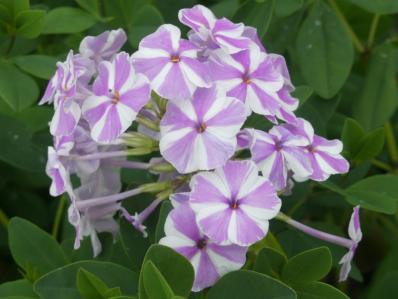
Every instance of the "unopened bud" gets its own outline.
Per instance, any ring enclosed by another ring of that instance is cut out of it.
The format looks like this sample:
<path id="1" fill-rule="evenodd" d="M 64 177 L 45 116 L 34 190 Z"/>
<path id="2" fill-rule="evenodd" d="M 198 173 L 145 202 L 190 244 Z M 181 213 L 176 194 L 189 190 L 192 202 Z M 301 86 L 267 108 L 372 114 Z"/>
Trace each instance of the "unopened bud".
<path id="1" fill-rule="evenodd" d="M 175 168 L 169 163 L 157 163 L 149 166 L 149 170 L 154 172 L 156 173 L 160 173 L 171 172 L 175 171 Z"/>
<path id="2" fill-rule="evenodd" d="M 155 193 L 165 191 L 166 189 L 170 189 L 171 185 L 169 181 L 165 181 L 167 182 L 158 182 L 145 184 L 140 187 L 141 192 Z"/>

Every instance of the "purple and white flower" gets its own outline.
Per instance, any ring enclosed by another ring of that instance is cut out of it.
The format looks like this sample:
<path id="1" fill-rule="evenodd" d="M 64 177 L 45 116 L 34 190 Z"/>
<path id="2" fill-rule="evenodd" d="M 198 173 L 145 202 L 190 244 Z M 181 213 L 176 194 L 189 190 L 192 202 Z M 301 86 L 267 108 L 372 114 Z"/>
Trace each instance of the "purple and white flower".
<path id="1" fill-rule="evenodd" d="M 81 116 L 80 104 L 76 100 L 80 97 L 79 92 L 86 92 L 86 90 L 83 86 L 87 83 L 88 78 L 92 76 L 92 69 L 90 63 L 85 59 L 77 55 L 73 55 L 73 51 L 70 51 L 65 62 L 58 62 L 56 73 L 51 79 L 39 104 L 50 103 L 54 102 L 55 112 L 50 125 L 50 131 L 53 136 L 64 136 L 72 134 Z"/>
<path id="2" fill-rule="evenodd" d="M 250 149 L 252 154 L 252 158 L 256 163 L 264 176 L 270 180 L 278 191 L 287 187 L 289 176 L 293 175 L 294 178 L 308 178 L 312 173 L 311 163 L 310 162 L 305 147 L 309 145 L 309 141 L 305 138 L 301 136 L 292 134 L 289 130 L 282 126 L 275 126 L 267 133 L 257 130 L 255 130 L 253 142 Z"/>
<path id="3" fill-rule="evenodd" d="M 139 44 L 139 50 L 132 55 L 134 66 L 138 72 L 145 74 L 150 80 L 152 89 L 162 97 L 172 100 L 189 98 L 193 93 L 197 87 L 210 87 L 210 82 L 207 67 L 197 59 L 199 48 L 190 42 L 181 38 L 181 31 L 175 26 L 167 24 L 159 27 L 157 31 L 145 37 Z"/>
<path id="4" fill-rule="evenodd" d="M 280 66 L 275 64 L 275 54 L 266 54 L 260 50 L 255 46 L 248 49 L 232 55 L 229 55 L 218 51 L 214 58 L 209 61 L 213 79 L 227 90 L 227 95 L 237 98 L 246 104 L 248 112 L 253 112 L 264 115 L 272 121 L 276 121 L 275 116 L 286 121 L 294 121 L 295 117 L 292 111 L 296 109 L 298 105 L 298 101 L 290 97 L 287 89 L 282 92 L 285 82 L 284 75 L 280 69 Z"/>
<path id="5" fill-rule="evenodd" d="M 303 136 L 308 140 L 308 144 L 306 147 L 307 154 L 311 163 L 312 171 L 310 178 L 317 181 L 324 181 L 328 179 L 330 175 L 335 174 L 348 172 L 349 164 L 340 154 L 343 148 L 341 141 L 337 140 L 328 140 L 320 136 L 314 134 L 314 130 L 311 124 L 302 118 L 298 119 L 296 125 L 286 125 L 286 128 L 290 130 L 293 134 Z"/>
<path id="6" fill-rule="evenodd" d="M 281 201 L 278 197 L 274 188 L 270 182 L 265 178 L 258 175 L 258 171 L 256 165 L 251 161 L 248 160 L 244 161 L 228 161 L 223 168 L 218 168 L 213 172 L 202 172 L 195 175 L 191 181 L 191 186 L 190 203 L 197 216 L 197 222 L 203 233 L 216 242 L 220 244 L 234 244 L 242 246 L 248 246 L 263 238 L 268 231 L 269 220 L 276 216 L 281 206 Z"/>
<path id="7" fill-rule="evenodd" d="M 248 48 L 251 42 L 250 38 L 244 36 L 245 27 L 242 23 L 236 24 L 225 18 L 217 19 L 209 9 L 201 5 L 195 5 L 194 7 L 187 9 L 181 9 L 178 15 L 180 22 L 190 27 L 194 33 L 189 33 L 190 39 L 203 49 L 205 48 L 211 50 L 221 48 L 228 53 L 236 53 Z"/>
<path id="8" fill-rule="evenodd" d="M 118 29 L 116 30 L 106 31 L 97 36 L 88 36 L 84 38 L 80 44 L 79 51 L 83 56 L 92 59 L 98 63 L 104 60 L 110 60 L 121 48 L 127 40 L 126 34 L 123 29 Z"/>
<path id="9" fill-rule="evenodd" d="M 195 280 L 192 290 L 196 292 L 213 285 L 221 276 L 229 272 L 241 268 L 245 262 L 247 248 L 235 245 L 220 245 L 214 242 L 203 234 L 198 227 L 195 220 L 195 214 L 188 204 L 183 204 L 170 212 L 165 223 L 165 232 L 166 236 L 161 239 L 159 243 L 171 247 L 190 261 L 195 271 Z"/>
<path id="10" fill-rule="evenodd" d="M 239 101 L 233 98 L 226 97 L 223 91 L 214 86 L 210 88 L 198 88 L 194 94 L 192 99 L 173 102 L 169 102 L 167 108 L 166 112 L 160 124 L 161 134 L 160 144 L 159 145 L 162 156 L 176 168 L 181 173 L 187 173 L 199 170 L 209 170 L 224 165 L 227 160 L 234 154 L 237 144 L 236 136 L 244 122 L 246 118 L 244 105 Z"/>
<path id="11" fill-rule="evenodd" d="M 147 78 L 140 74 L 136 74 L 128 54 L 123 52 L 117 54 L 113 62 L 104 61 L 100 63 L 98 77 L 94 83 L 93 88 L 94 94 L 85 100 L 82 108 L 84 117 L 89 123 L 91 127 L 91 136 L 96 142 L 109 143 L 117 138 L 130 127 L 136 116 L 140 110 L 150 99 L 150 87 Z"/>
<path id="12" fill-rule="evenodd" d="M 350 219 L 348 231 L 349 236 L 352 242 L 348 252 L 342 258 L 339 262 L 342 266 L 340 272 L 339 281 L 345 281 L 348 277 L 351 270 L 351 263 L 357 249 L 359 243 L 362 239 L 362 230 L 361 232 L 359 213 L 360 208 L 361 207 L 357 206 L 353 208 L 353 212 Z"/>
<path id="13" fill-rule="evenodd" d="M 68 156 L 74 145 L 73 137 L 67 136 L 62 137 L 54 137 L 54 147 L 48 147 L 48 158 L 46 167 L 46 171 L 47 175 L 51 178 L 52 182 L 50 189 L 50 195 L 54 196 L 58 196 L 64 193 L 72 190 L 69 175 L 69 170 L 67 169 L 67 165 L 64 165 L 64 161 L 62 161 L 62 156 Z"/>

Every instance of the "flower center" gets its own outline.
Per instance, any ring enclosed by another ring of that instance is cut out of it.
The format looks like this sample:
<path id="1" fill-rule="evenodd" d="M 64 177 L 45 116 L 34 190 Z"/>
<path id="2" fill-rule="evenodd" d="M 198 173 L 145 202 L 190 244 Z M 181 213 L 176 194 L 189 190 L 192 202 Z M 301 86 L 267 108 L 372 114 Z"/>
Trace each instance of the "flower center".
<path id="1" fill-rule="evenodd" d="M 197 248 L 199 249 L 203 249 L 205 248 L 207 244 L 207 240 L 205 238 L 201 238 L 203 239 L 198 240 L 196 244 Z"/>
<path id="2" fill-rule="evenodd" d="M 203 122 L 201 122 L 197 127 L 196 129 L 198 133 L 203 133 L 206 129 L 207 127 L 205 123 Z"/>
<path id="3" fill-rule="evenodd" d="M 242 77 L 242 81 L 246 84 L 250 84 L 252 82 L 249 76 L 247 75 L 243 75 Z"/>
<path id="4" fill-rule="evenodd" d="M 117 91 L 115 91 L 112 98 L 111 102 L 114 104 L 116 104 L 120 102 L 120 93 Z"/>
<path id="5" fill-rule="evenodd" d="M 313 153 L 317 152 L 316 151 L 316 148 L 311 145 L 307 146 L 307 148 L 308 152 Z"/>
<path id="6" fill-rule="evenodd" d="M 282 142 L 278 141 L 276 142 L 275 143 L 275 150 L 277 151 L 281 151 L 283 148 L 283 146 Z"/>
<path id="7" fill-rule="evenodd" d="M 230 203 L 230 208 L 234 210 L 238 209 L 239 205 L 238 200 L 236 199 L 232 199 Z"/>
<path id="8" fill-rule="evenodd" d="M 171 62 L 176 63 L 180 62 L 180 57 L 177 55 L 172 55 L 170 58 Z"/>

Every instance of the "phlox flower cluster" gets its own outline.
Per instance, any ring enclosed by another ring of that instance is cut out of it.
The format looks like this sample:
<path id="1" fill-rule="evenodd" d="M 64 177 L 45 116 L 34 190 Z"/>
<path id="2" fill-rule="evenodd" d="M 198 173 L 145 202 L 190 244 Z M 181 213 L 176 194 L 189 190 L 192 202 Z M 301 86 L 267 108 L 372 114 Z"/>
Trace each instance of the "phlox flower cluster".
<path id="1" fill-rule="evenodd" d="M 101 252 L 101 244 L 97 232 L 110 232 L 116 236 L 119 230 L 115 217 L 121 216 L 146 236 L 144 222 L 162 201 L 170 198 L 174 208 L 168 216 L 165 225 L 165 236 L 159 243 L 172 247 L 191 262 L 195 270 L 194 292 L 212 285 L 221 275 L 244 266 L 247 248 L 267 235 L 270 220 L 277 216 L 283 203 L 278 195 L 289 193 L 296 182 L 308 180 L 325 181 L 331 174 L 346 173 L 349 167 L 348 162 L 341 156 L 342 144 L 339 140 L 329 140 L 317 135 L 309 122 L 294 115 L 299 101 L 291 95 L 294 88 L 283 56 L 267 52 L 257 35 L 256 29 L 240 23 L 236 24 L 225 18 L 218 19 L 207 7 L 197 5 L 188 9 L 182 9 L 178 15 L 180 22 L 190 28 L 187 39 L 182 38 L 179 27 L 169 24 L 162 25 L 153 33 L 143 38 L 133 55 L 120 51 L 126 41 L 126 35 L 122 29 L 107 31 L 97 36 L 88 36 L 81 42 L 78 54 L 70 51 L 65 62 L 58 62 L 56 73 L 50 81 L 40 104 L 54 104 L 55 113 L 49 127 L 55 143 L 48 150 L 47 173 L 52 180 L 50 195 L 57 196 L 67 192 L 70 198 L 69 221 L 76 229 L 75 249 L 85 236 L 90 236 L 95 256 Z M 159 175 L 158 182 L 143 185 L 122 192 L 121 168 L 146 170 Z M 153 193 L 154 201 L 144 211 L 127 211 L 121 201 L 144 192 Z M 245 127 L 246 119 L 257 113 L 274 126 L 267 132 Z M 348 275 L 350 262 L 360 238 L 349 230 L 356 243 L 349 243 L 349 252 L 343 259 L 343 280 Z M 147 162 L 135 161 L 129 157 L 142 155 L 145 159 L 149 153 L 153 158 Z M 239 158 L 244 151 L 251 154 L 249 159 Z"/>

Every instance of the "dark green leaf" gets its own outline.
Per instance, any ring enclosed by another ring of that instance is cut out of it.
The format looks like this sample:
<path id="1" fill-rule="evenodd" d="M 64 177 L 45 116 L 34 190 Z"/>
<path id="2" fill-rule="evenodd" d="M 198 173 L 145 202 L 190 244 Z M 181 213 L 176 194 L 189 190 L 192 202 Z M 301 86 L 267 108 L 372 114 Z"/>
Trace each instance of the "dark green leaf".
<path id="1" fill-rule="evenodd" d="M 76 33 L 81 32 L 91 27 L 96 23 L 96 19 L 82 10 L 77 8 L 69 7 L 58 7 L 48 12 L 45 18 L 45 23 L 43 29 L 42 34 L 53 34 L 72 33 Z"/>
<path id="2" fill-rule="evenodd" d="M 32 132 L 25 126 L 21 123 L 10 117 L 0 114 L 0 127 L 7 128 L 0 135 L 0 160 L 19 168 L 35 172 L 43 172 L 46 159 L 44 154 L 32 141 Z"/>
<path id="3" fill-rule="evenodd" d="M 281 282 L 263 274 L 245 270 L 231 272 L 222 277 L 210 290 L 208 294 L 208 299 L 218 299 L 222 298 L 235 299 L 243 299 L 241 298 L 250 299 L 293 299 L 297 298 L 295 292 L 290 288 Z"/>
<path id="4" fill-rule="evenodd" d="M 398 2 L 395 0 L 370 0 L 372 1 L 366 0 L 347 0 L 350 2 L 357 5 L 362 8 L 368 11 L 373 13 L 388 14 L 392 14 L 398 12 Z"/>
<path id="5" fill-rule="evenodd" d="M 44 55 L 27 55 L 25 56 L 18 56 L 13 58 L 13 60 L 19 68 L 23 69 L 22 70 L 39 78 L 46 79 L 50 79 L 54 74 L 56 67 L 57 59 L 53 57 Z"/>
<path id="6" fill-rule="evenodd" d="M 21 72 L 13 65 L 9 63 L 0 61 L 0 98 L 8 104 L 12 109 L 16 111 L 20 111 L 28 107 L 34 103 L 37 99 L 39 95 L 39 90 L 37 85 L 35 81 L 30 77 L 26 75 Z"/>
<path id="7" fill-rule="evenodd" d="M 292 96 L 298 99 L 299 100 L 299 104 L 300 106 L 304 104 L 310 97 L 313 93 L 314 89 L 308 86 L 297 86 L 295 90 L 292 92 Z"/>
<path id="8" fill-rule="evenodd" d="M 82 268 L 77 272 L 77 287 L 80 293 L 84 299 L 104 299 L 108 298 L 105 295 L 108 288 L 106 284 L 100 279 L 97 276 Z"/>
<path id="9" fill-rule="evenodd" d="M 332 264 L 332 259 L 330 251 L 326 246 L 317 248 L 305 251 L 289 259 L 289 260 L 284 267 L 282 272 L 282 276 L 283 280 L 289 284 L 298 284 L 298 283 L 315 281 L 321 279 L 328 274 L 331 268 Z"/>
<path id="10" fill-rule="evenodd" d="M 303 4 L 303 0 L 286 0 L 282 1 L 276 1 L 275 4 L 275 15 L 278 17 L 286 17 L 292 14 L 301 8 Z"/>
<path id="11" fill-rule="evenodd" d="M 270 24 L 272 18 L 274 7 L 274 0 L 254 1 L 249 0 L 244 2 L 233 17 L 233 20 L 237 22 L 242 22 L 246 25 L 252 26 L 256 28 L 259 38 L 262 39 L 266 32 Z"/>
<path id="12" fill-rule="evenodd" d="M 398 290 L 398 286 L 397 282 L 398 276 L 398 271 L 392 271 L 394 272 L 389 272 L 384 274 L 384 276 L 373 284 L 369 293 L 368 299 L 385 299 L 392 298 L 392 294 L 394 297 L 396 293 L 397 295 Z"/>
<path id="13" fill-rule="evenodd" d="M 398 190 L 396 187 L 398 183 L 398 176 L 385 174 L 387 175 L 377 175 L 366 178 L 350 186 L 345 191 L 347 200 L 354 205 L 359 205 L 363 208 L 388 214 L 393 214 L 396 212 L 398 200 Z"/>
<path id="14" fill-rule="evenodd" d="M 351 41 L 345 29 L 338 18 L 330 8 L 322 1 L 317 1 L 311 10 L 302 25 L 297 38 L 296 48 L 301 71 L 308 84 L 312 86 L 317 93 L 324 98 L 332 98 L 340 89 L 348 77 L 353 61 L 353 50 Z"/>
<path id="15" fill-rule="evenodd" d="M 34 287 L 36 292 L 40 295 L 42 299 L 82 299 L 76 285 L 76 276 L 78 271 L 82 268 L 94 274 L 106 284 L 109 288 L 120 287 L 122 293 L 129 296 L 137 293 L 137 289 L 138 275 L 128 269 L 113 263 L 92 261 L 80 261 L 55 270 L 42 277 L 36 282 Z"/>
<path id="16" fill-rule="evenodd" d="M 353 159 L 355 160 L 362 161 L 371 160 L 379 154 L 383 148 L 384 144 L 385 137 L 384 134 L 384 128 L 374 130 L 365 136 L 363 138 L 360 142 L 360 146 L 361 146 L 358 152 L 354 157 Z"/>
<path id="17" fill-rule="evenodd" d="M 159 270 L 151 261 L 146 261 L 143 267 L 143 271 L 142 276 L 144 286 L 146 293 L 150 299 L 165 299 L 172 298 L 174 295 L 172 290 L 163 276 Z"/>
<path id="18" fill-rule="evenodd" d="M 97 17 L 100 17 L 100 5 L 99 0 L 75 0 L 81 7 L 91 14 Z"/>
<path id="19" fill-rule="evenodd" d="M 160 245 L 152 245 L 145 256 L 144 263 L 149 260 L 152 261 L 162 274 L 175 294 L 185 297 L 190 293 L 194 278 L 194 271 L 189 261 L 172 249 L 168 247 Z M 140 275 L 139 288 L 139 294 L 141 299 L 150 298 L 145 291 L 142 275 Z"/>
<path id="20" fill-rule="evenodd" d="M 261 250 L 256 259 L 254 270 L 258 272 L 272 276 L 279 279 L 282 269 L 286 262 L 286 258 L 276 250 L 269 248 L 265 248 Z"/>
<path id="21" fill-rule="evenodd" d="M 26 10 L 28 11 L 23 11 L 19 13 L 16 19 L 16 24 L 17 28 L 16 35 L 26 38 L 35 38 L 40 35 L 43 27 L 45 15 L 46 14 L 44 10 Z"/>
<path id="22" fill-rule="evenodd" d="M 39 298 L 33 290 L 33 287 L 31 283 L 24 279 L 20 279 L 20 280 L 13 281 L 4 283 L 0 285 L 0 298 L 8 296 L 25 296 L 35 298 Z"/>
<path id="23" fill-rule="evenodd" d="M 354 109 L 354 117 L 361 123 L 365 130 L 373 129 L 382 126 L 393 114 L 398 104 L 397 97 L 398 99 L 397 85 L 395 75 L 396 53 L 395 49 L 390 43 L 377 47 L 372 54 L 367 73 L 362 93 L 359 99 L 355 102 Z"/>
<path id="24" fill-rule="evenodd" d="M 21 218 L 12 218 L 8 227 L 10 249 L 13 257 L 19 266 L 26 271 L 29 269 L 33 270 L 39 274 L 44 274 L 52 270 L 62 266 L 68 262 L 62 250 L 55 239 L 35 225 Z"/>
<path id="25" fill-rule="evenodd" d="M 296 287 L 297 294 L 299 299 L 349 299 L 349 297 L 339 290 L 330 285 L 320 282 L 311 282 L 311 283 L 300 285 Z"/>
<path id="26" fill-rule="evenodd" d="M 348 157 L 352 158 L 357 155 L 361 147 L 361 140 L 365 137 L 365 133 L 363 129 L 359 123 L 355 120 L 348 117 L 345 121 L 342 133 L 342 141 L 344 145 L 344 151 L 347 153 Z"/>

